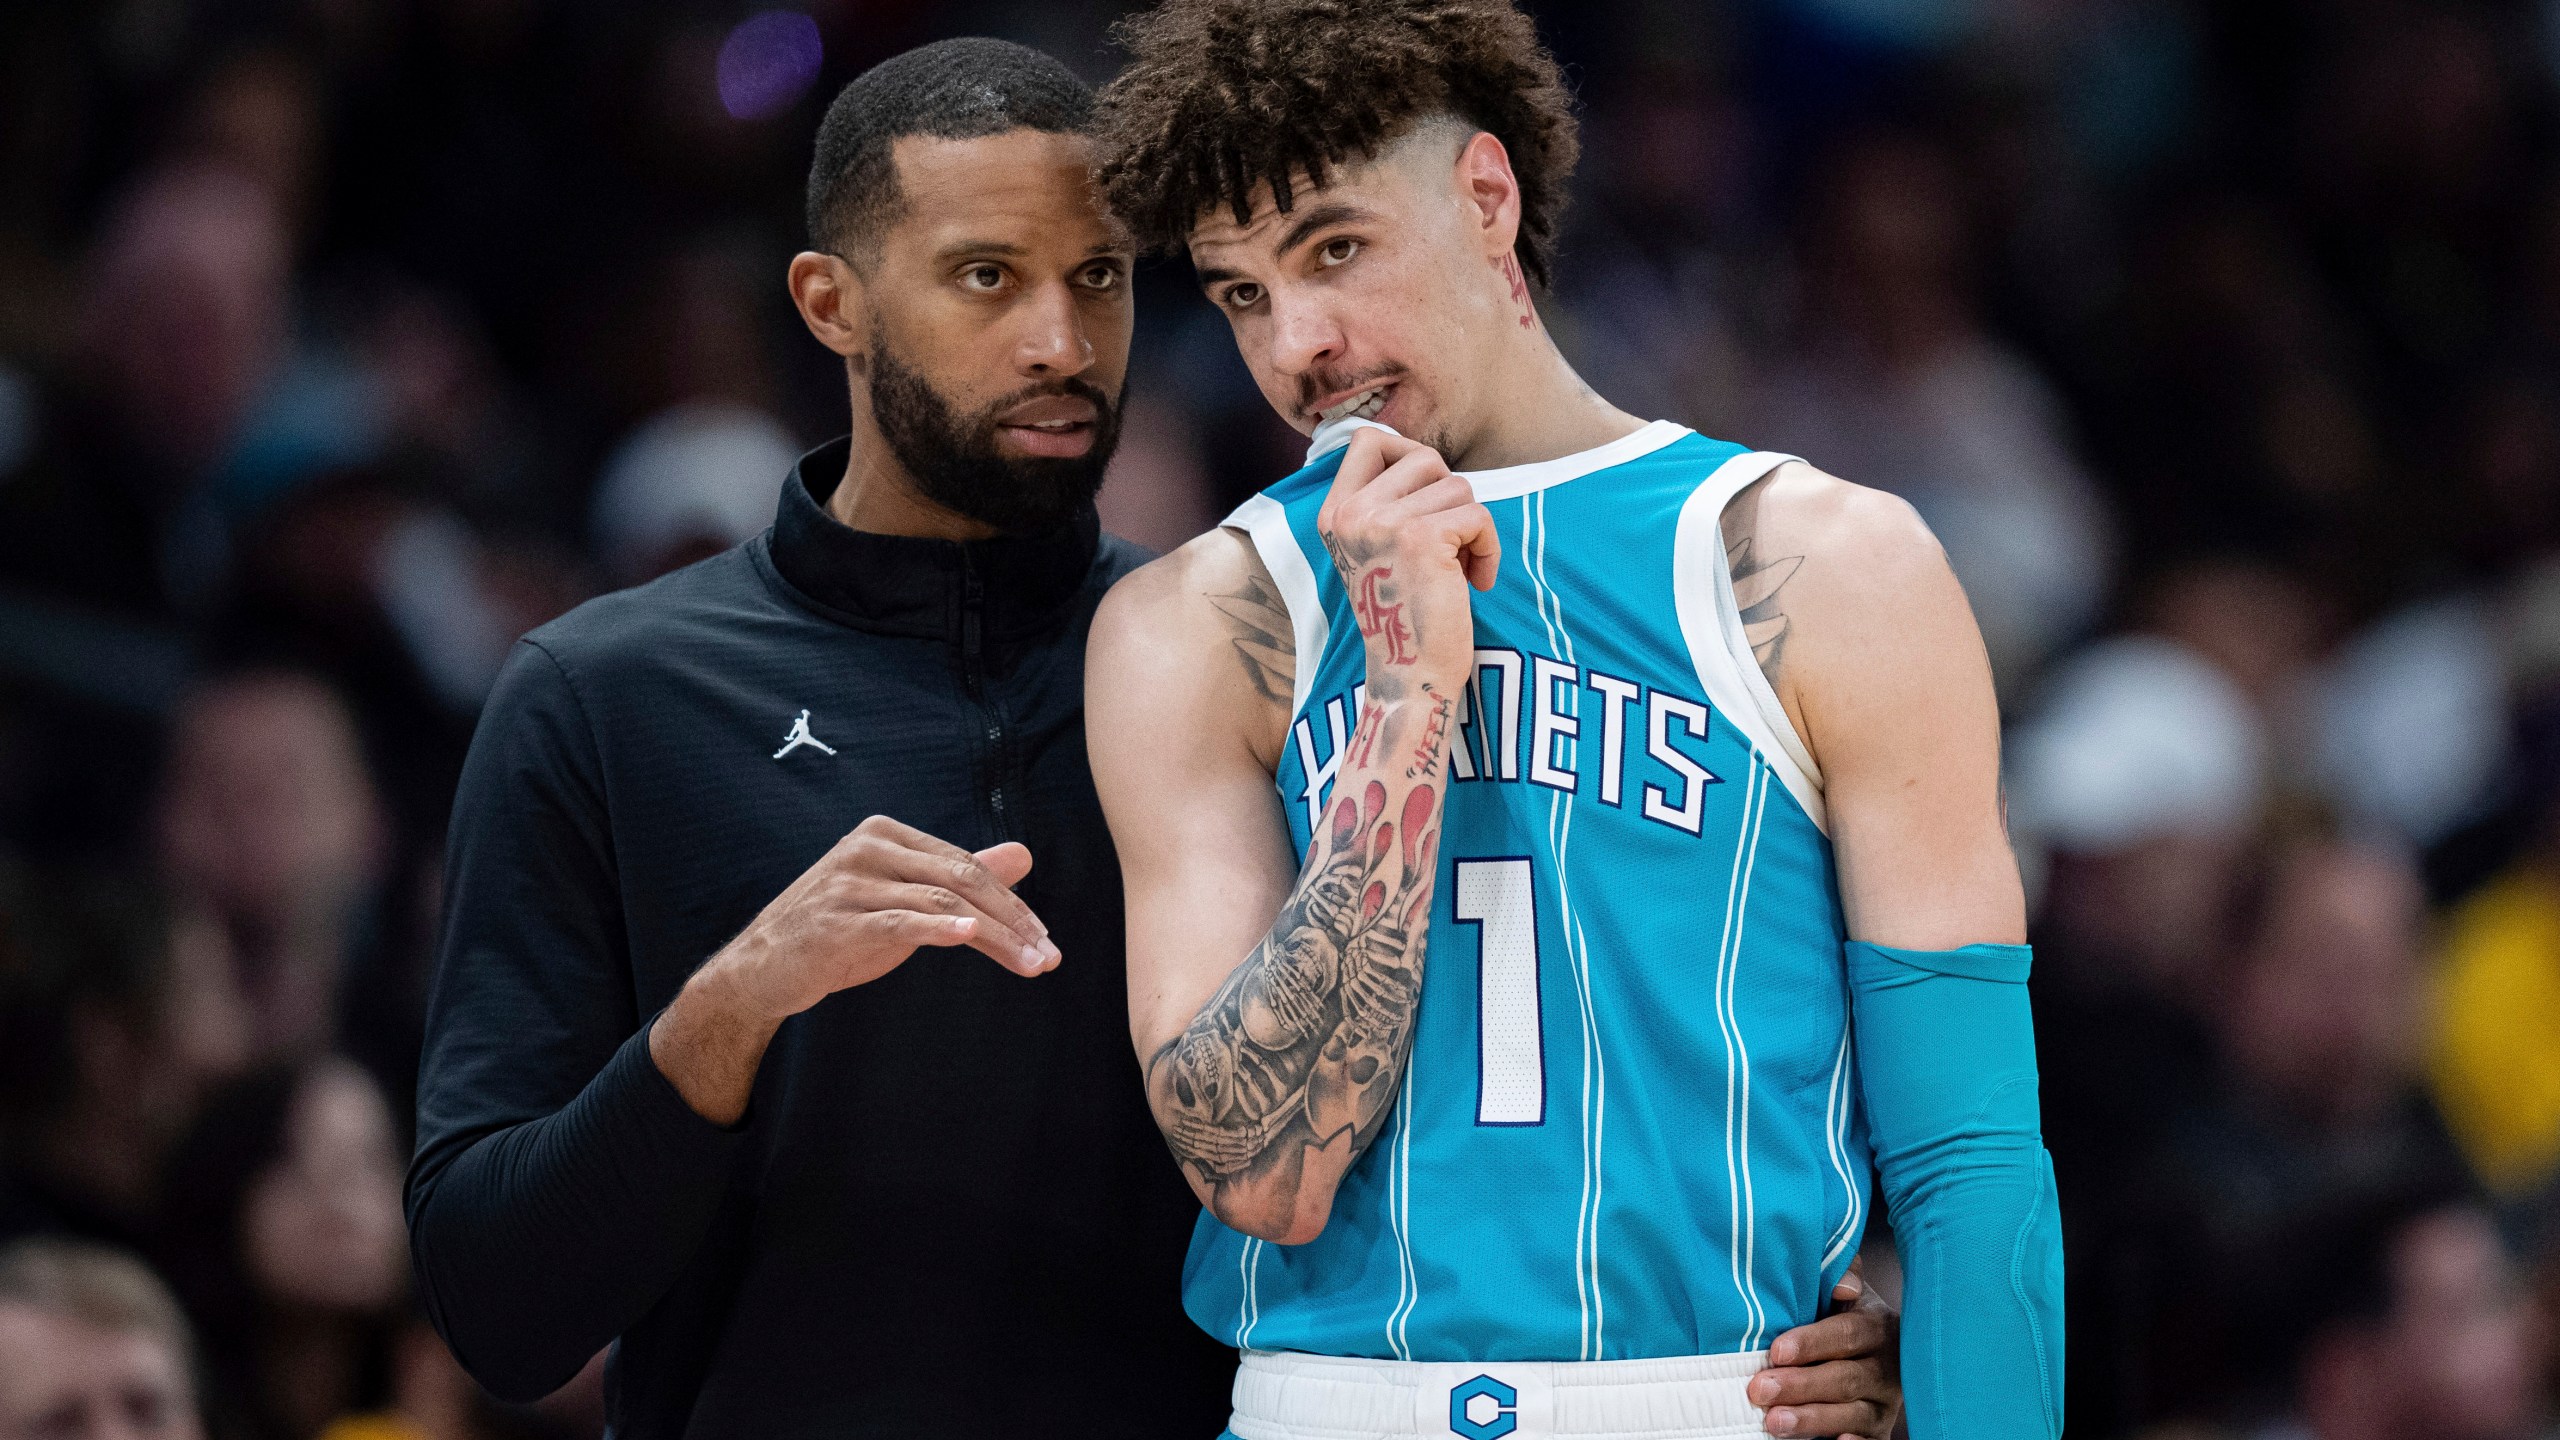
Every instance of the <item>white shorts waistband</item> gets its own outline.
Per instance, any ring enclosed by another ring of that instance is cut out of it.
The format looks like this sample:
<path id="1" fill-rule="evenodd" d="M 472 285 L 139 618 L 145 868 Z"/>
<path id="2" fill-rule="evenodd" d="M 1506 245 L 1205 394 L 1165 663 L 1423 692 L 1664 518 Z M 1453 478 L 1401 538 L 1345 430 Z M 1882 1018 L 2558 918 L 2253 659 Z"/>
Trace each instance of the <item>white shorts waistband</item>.
<path id="1" fill-rule="evenodd" d="M 1412 1362 L 1246 1351 L 1234 1385 L 1231 1433 L 1239 1440 L 1374 1440 L 1378 1437 L 1453 1437 L 1457 1440 L 1709 1440 L 1763 1435 L 1762 1411 L 1745 1398 L 1745 1384 L 1766 1364 L 1766 1351 L 1710 1356 L 1591 1362 Z"/>

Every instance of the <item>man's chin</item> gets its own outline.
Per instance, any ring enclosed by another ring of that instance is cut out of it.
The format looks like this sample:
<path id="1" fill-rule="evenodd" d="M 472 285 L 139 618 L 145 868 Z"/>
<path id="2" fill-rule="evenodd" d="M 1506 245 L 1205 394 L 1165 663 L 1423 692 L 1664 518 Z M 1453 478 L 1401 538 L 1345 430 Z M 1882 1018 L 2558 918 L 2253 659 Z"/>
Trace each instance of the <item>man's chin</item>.
<path id="1" fill-rule="evenodd" d="M 1090 507 L 1100 487 L 1103 466 L 1089 455 L 1069 458 L 1038 458 L 1006 456 L 1000 490 L 994 485 L 936 493 L 935 487 L 927 486 L 928 497 L 947 507 L 1011 535 L 1034 535 L 1053 531 Z"/>

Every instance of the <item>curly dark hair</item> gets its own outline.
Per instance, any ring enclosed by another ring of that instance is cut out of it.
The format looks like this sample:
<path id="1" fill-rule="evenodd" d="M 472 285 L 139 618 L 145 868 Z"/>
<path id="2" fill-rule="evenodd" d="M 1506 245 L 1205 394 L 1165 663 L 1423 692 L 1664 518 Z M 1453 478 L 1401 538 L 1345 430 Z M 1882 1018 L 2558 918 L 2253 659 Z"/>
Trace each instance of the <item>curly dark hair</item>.
<path id="1" fill-rule="evenodd" d="M 1201 216 L 1223 203 L 1244 223 L 1257 186 L 1268 183 L 1280 211 L 1291 210 L 1295 179 L 1321 187 L 1333 167 L 1376 155 L 1417 121 L 1444 113 L 1498 137 L 1509 153 L 1522 196 L 1519 260 L 1534 283 L 1549 286 L 1569 176 L 1579 151 L 1573 99 L 1530 19 L 1507 0 L 1168 0 L 1116 28 L 1133 61 L 1101 93 L 1094 125 L 1102 154 L 1097 174 L 1108 201 L 1149 248 L 1177 248 Z"/>

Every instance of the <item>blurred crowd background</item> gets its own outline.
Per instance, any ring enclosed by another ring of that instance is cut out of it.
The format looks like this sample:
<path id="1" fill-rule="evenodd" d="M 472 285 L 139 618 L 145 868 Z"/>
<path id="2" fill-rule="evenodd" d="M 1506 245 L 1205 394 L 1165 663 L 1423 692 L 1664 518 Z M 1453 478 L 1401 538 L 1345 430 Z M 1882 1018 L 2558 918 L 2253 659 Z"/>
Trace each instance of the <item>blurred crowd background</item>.
<path id="1" fill-rule="evenodd" d="M 1587 145 L 1552 325 L 1590 381 L 1624 406 L 1811 460 L 1912 500 L 1942 537 L 1984 623 L 2007 714 L 2010 811 L 2035 900 L 2045 1117 L 2068 1229 L 2072 1434 L 2486 1440 L 2550 1434 L 2560 1280 L 2560 5 L 2544 0 L 1562 0 L 1533 6 L 1584 97 Z M 409 1307 L 399 1195 L 449 793 L 481 698 L 514 635 L 589 597 L 727 547 L 764 526 L 793 455 L 843 429 L 842 372 L 799 328 L 782 288 L 815 119 L 837 84 L 895 50 L 951 33 L 1010 35 L 1103 79 L 1115 3 L 689 0 L 16 0 L 0 9 L 0 1436 L 173 1435 L 348 1440 L 595 1436 L 595 1375 L 530 1410 L 481 1398 Z M 1106 522 L 1159 548 L 1192 535 L 1296 460 L 1178 258 L 1141 272 L 1139 357 Z M 104 1375 L 111 1406 L 74 1413 L 62 1377 Z"/>

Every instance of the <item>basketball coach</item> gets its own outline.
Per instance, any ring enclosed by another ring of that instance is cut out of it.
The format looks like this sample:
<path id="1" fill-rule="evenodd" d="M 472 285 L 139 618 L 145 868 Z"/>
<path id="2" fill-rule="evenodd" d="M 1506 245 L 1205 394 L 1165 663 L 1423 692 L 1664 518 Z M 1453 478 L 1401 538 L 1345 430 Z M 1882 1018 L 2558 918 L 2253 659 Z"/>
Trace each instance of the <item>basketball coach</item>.
<path id="1" fill-rule="evenodd" d="M 1148 1114 L 1127 1034 L 1120 877 L 1087 770 L 1081 708 L 1085 630 L 1102 593 L 1143 555 L 1099 533 L 1092 503 L 1114 440 L 1132 327 L 1129 242 L 1088 190 L 1088 89 L 1058 63 L 1016 45 L 972 39 L 913 50 L 858 78 L 827 113 L 809 183 L 811 250 L 793 260 L 788 283 L 809 329 L 847 365 L 852 434 L 802 458 L 766 536 L 651 584 L 591 602 L 519 643 L 484 713 L 456 801 L 407 1206 L 422 1299 L 463 1365 L 499 1396 L 529 1400 L 564 1383 L 609 1343 L 608 1410 L 615 1437 L 1213 1436 L 1223 1428 L 1235 1360 L 1185 1319 L 1178 1280 L 1197 1208 Z M 1890 1383 L 1869 1359 L 1789 1372 L 1801 1384 L 1890 1396 Z M 1832 1353 L 1875 1351 L 1886 1325 L 1867 1308 L 1828 1322 Z"/>

